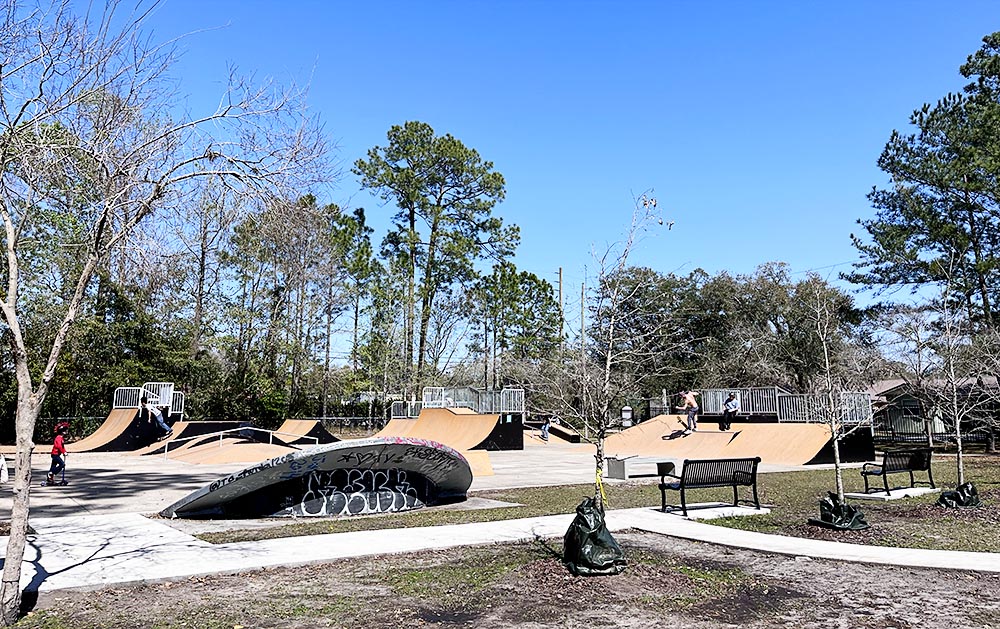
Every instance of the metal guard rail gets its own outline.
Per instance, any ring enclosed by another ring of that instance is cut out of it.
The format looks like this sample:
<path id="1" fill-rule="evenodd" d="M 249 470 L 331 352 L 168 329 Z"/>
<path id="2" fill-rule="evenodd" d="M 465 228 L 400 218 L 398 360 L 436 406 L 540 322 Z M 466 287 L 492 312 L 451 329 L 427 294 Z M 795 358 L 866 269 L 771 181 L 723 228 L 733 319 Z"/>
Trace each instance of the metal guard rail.
<path id="1" fill-rule="evenodd" d="M 269 433 L 269 445 L 273 445 L 273 438 L 274 434 L 293 436 L 297 438 L 310 439 L 314 441 L 314 445 L 318 445 L 319 438 L 280 431 L 269 430 L 247 426 L 245 427 L 227 429 L 217 432 L 176 439 L 172 439 L 164 441 L 164 449 L 163 458 L 167 459 L 170 443 L 179 443 L 198 439 L 219 436 L 219 446 L 222 447 L 224 435 L 229 433 L 240 432 L 248 430 Z"/>

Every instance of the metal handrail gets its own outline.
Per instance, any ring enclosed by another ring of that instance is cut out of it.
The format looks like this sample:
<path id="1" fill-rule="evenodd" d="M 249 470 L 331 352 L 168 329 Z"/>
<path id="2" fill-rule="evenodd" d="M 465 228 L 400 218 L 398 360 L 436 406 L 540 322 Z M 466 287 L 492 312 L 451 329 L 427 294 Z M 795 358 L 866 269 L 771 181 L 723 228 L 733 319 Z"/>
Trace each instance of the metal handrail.
<path id="1" fill-rule="evenodd" d="M 302 435 L 281 431 L 268 430 L 249 426 L 244 427 L 227 429 L 211 433 L 183 438 L 168 440 L 164 442 L 164 450 L 163 457 L 167 458 L 170 443 L 177 443 L 210 437 L 219 436 L 219 445 L 221 448 L 224 442 L 223 438 L 225 434 L 250 430 L 269 433 L 269 445 L 273 445 L 273 435 L 276 434 L 292 436 L 299 438 L 313 439 L 314 445 L 318 445 L 319 438 L 306 435 Z"/>

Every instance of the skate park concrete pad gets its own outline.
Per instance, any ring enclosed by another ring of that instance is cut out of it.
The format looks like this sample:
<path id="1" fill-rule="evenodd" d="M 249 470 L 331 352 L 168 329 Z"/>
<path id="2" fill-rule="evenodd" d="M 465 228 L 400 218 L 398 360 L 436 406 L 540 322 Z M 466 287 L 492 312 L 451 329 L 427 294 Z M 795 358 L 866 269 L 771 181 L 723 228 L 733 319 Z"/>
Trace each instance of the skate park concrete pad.
<path id="1" fill-rule="evenodd" d="M 673 507 L 668 504 L 667 511 L 661 513 L 667 515 L 695 521 L 702 520 L 709 520 L 730 517 L 743 517 L 770 514 L 770 509 L 763 506 L 759 509 L 747 506 L 735 506 L 725 503 L 714 502 L 712 503 L 696 503 L 688 504 L 688 513 L 685 517 L 680 506 Z"/>
<path id="2" fill-rule="evenodd" d="M 882 490 L 870 493 L 856 492 L 845 492 L 844 497 L 860 500 L 879 501 L 883 502 L 936 493 L 940 493 L 941 489 L 937 488 L 923 487 L 908 487 L 904 488 L 897 488 L 891 489 L 888 495 Z"/>
<path id="3" fill-rule="evenodd" d="M 374 437 L 366 439 L 340 441 L 268 459 L 217 480 L 164 509 L 160 514 L 166 517 L 257 517 L 278 516 L 299 517 L 370 514 L 402 511 L 440 503 L 464 500 L 472 479 L 472 472 L 467 461 L 457 450 L 433 441 L 403 437 Z"/>

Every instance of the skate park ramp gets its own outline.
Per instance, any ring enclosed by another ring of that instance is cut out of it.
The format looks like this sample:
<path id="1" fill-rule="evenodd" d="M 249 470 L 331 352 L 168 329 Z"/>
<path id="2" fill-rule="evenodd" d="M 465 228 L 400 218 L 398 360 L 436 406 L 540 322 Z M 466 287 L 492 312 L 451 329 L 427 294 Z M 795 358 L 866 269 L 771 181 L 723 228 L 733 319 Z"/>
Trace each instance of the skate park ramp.
<path id="1" fill-rule="evenodd" d="M 576 430 L 565 424 L 559 424 L 551 423 L 549 429 L 550 438 L 555 438 L 567 443 L 579 444 L 583 442 L 581 435 Z M 524 422 L 524 432 L 525 440 L 539 438 L 541 430 L 542 422 L 537 421 Z"/>
<path id="2" fill-rule="evenodd" d="M 346 440 L 274 457 L 217 480 L 185 497 L 162 511 L 163 517 L 287 517 L 357 515 L 405 511 L 432 505 L 465 500 L 473 476 L 466 459 L 457 450 L 441 444 L 413 438 L 374 438 Z"/>
<path id="3" fill-rule="evenodd" d="M 189 438 L 227 430 L 240 428 L 245 423 L 236 421 L 177 421 L 171 427 L 173 431 L 168 439 L 159 440 L 152 444 L 127 453 L 131 455 L 141 455 L 162 454 L 166 447 L 171 451 L 186 447 L 193 443 Z"/>
<path id="4" fill-rule="evenodd" d="M 168 449 L 166 456 L 171 459 L 193 464 L 205 464 L 254 463 L 299 451 L 299 448 L 282 444 L 269 444 L 234 435 L 228 437 L 208 436 L 201 440 L 197 439 L 180 445 L 176 450 Z"/>
<path id="5" fill-rule="evenodd" d="M 68 453 L 91 452 L 126 451 L 145 446 L 155 441 L 161 435 L 158 427 L 154 432 L 153 427 L 138 421 L 138 409 L 114 409 L 93 434 L 82 439 L 65 443 Z M 16 445 L 4 445 L 0 450 L 5 454 L 12 454 L 16 452 Z M 51 442 L 36 444 L 37 451 L 48 451 L 52 444 Z M 71 436 L 73 429 L 72 424 L 70 430 Z"/>
<path id="6" fill-rule="evenodd" d="M 801 465 L 826 462 L 832 449 L 831 429 L 825 424 L 791 423 L 734 423 L 730 431 L 720 431 L 715 423 L 704 419 L 700 420 L 698 431 L 687 435 L 682 434 L 685 423 L 684 417 L 679 415 L 661 415 L 606 438 L 605 451 L 612 456 L 655 456 L 674 459 L 697 458 L 712 458 L 761 457 L 762 463 L 789 465 Z M 844 447 L 844 462 L 870 460 L 874 453 L 870 443 L 866 446 L 863 438 Z"/>
<path id="7" fill-rule="evenodd" d="M 408 436 L 416 424 L 418 420 L 417 418 L 392 418 L 383 429 L 376 433 L 373 437 L 379 437 Z"/>
<path id="8" fill-rule="evenodd" d="M 485 448 L 481 450 L 498 425 L 500 415 L 482 415 L 474 413 L 468 409 L 450 409 L 436 408 L 422 410 L 418 418 L 394 418 L 373 437 L 380 438 L 391 438 L 402 437 L 422 439 L 443 444 L 461 452 L 468 462 L 475 476 L 493 476 L 493 468 Z"/>
<path id="9" fill-rule="evenodd" d="M 513 423 L 506 430 L 499 414 L 477 414 L 469 409 L 461 408 L 424 408 L 417 419 L 393 419 L 380 431 L 374 436 L 381 437 L 405 436 L 435 441 L 461 451 L 480 449 L 492 450 L 509 449 L 521 449 L 523 442 L 512 447 L 501 447 L 511 441 L 506 433 L 513 433 Z M 521 437 L 522 428 L 518 424 L 516 428 L 517 436 Z"/>
<path id="10" fill-rule="evenodd" d="M 323 444 L 336 442 L 340 439 L 329 432 L 319 420 L 285 420 L 281 426 L 275 431 L 280 439 L 288 444 L 301 445 Z"/>
<path id="11" fill-rule="evenodd" d="M 161 434 L 159 427 L 148 422 L 139 421 L 139 410 L 134 408 L 113 409 L 107 418 L 97 430 L 86 438 L 66 444 L 67 451 L 71 453 L 129 451 L 144 447 L 154 442 Z"/>

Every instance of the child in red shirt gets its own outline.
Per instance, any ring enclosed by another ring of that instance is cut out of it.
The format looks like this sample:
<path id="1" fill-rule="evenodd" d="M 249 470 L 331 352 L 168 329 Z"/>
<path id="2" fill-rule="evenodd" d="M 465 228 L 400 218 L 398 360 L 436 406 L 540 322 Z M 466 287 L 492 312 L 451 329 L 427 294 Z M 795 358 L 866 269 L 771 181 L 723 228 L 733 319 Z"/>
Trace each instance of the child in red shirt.
<path id="1" fill-rule="evenodd" d="M 47 483 L 50 484 L 54 483 L 54 476 L 62 471 L 65 467 L 64 457 L 67 453 L 64 443 L 64 434 L 68 428 L 68 423 L 61 422 L 55 426 L 54 430 L 56 434 L 51 452 L 52 462 L 47 477 Z"/>

